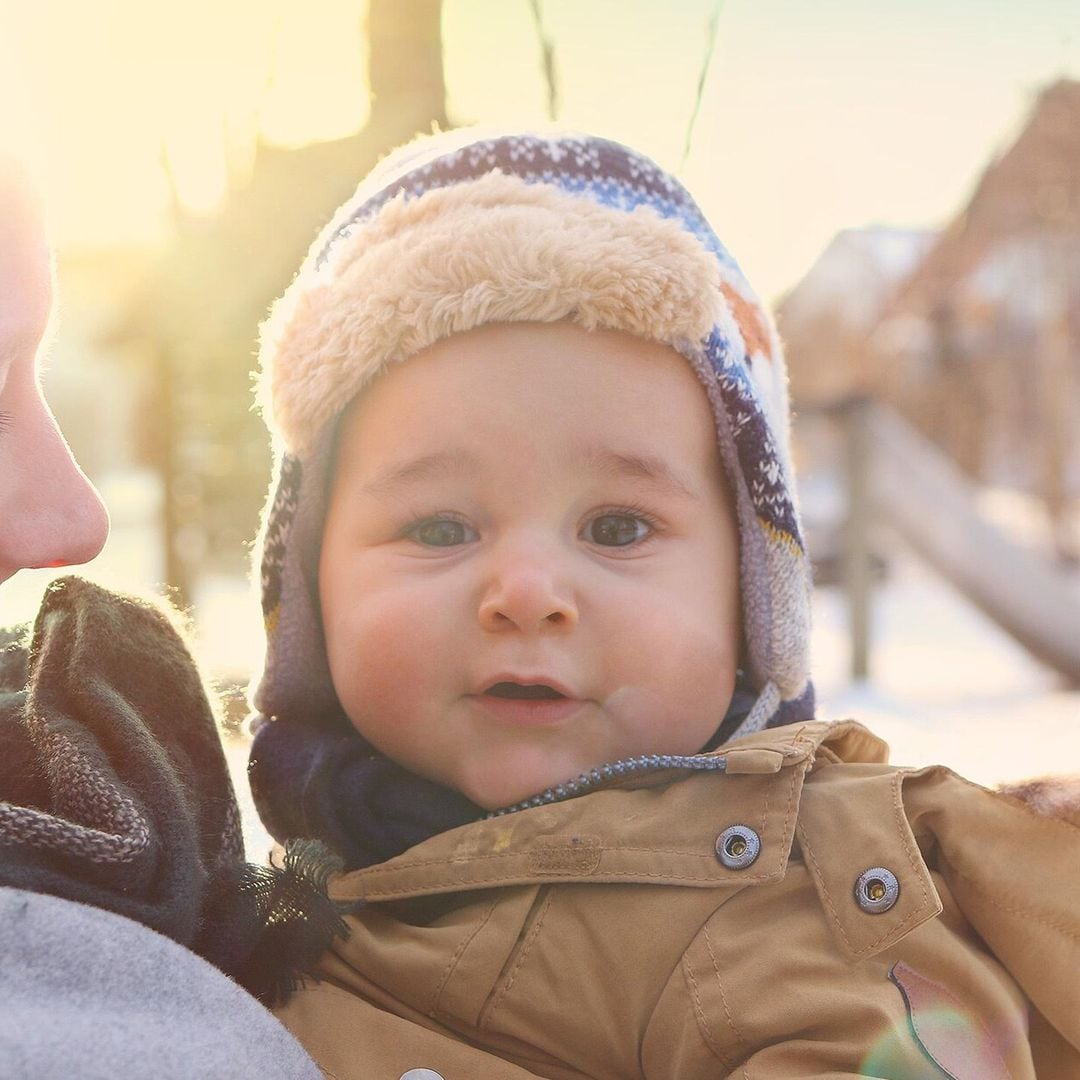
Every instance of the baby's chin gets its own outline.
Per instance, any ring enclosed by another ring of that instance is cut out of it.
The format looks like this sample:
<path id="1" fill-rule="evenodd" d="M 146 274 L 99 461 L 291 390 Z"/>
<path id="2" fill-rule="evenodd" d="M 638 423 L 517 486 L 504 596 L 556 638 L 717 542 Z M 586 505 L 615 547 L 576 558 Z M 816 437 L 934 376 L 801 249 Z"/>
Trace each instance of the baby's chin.
<path id="1" fill-rule="evenodd" d="M 582 767 L 566 762 L 541 768 L 535 766 L 515 768 L 507 763 L 494 763 L 489 767 L 472 768 L 463 774 L 452 778 L 452 786 L 471 801 L 485 810 L 492 811 L 516 805 L 559 785 L 576 778 L 599 762 Z"/>
<path id="2" fill-rule="evenodd" d="M 442 783 L 448 783 L 475 804 L 489 812 L 517 805 L 556 787 L 578 779 L 583 775 L 624 755 L 611 755 L 597 759 L 580 760 L 568 755 L 559 754 L 551 761 L 538 760 L 493 761 L 486 763 L 472 763 L 468 769 L 451 778 L 442 778 Z"/>
<path id="3" fill-rule="evenodd" d="M 531 784 L 515 783 L 509 778 L 503 777 L 486 782 L 479 778 L 474 781 L 466 781 L 454 785 L 461 794 L 486 811 L 494 811 L 515 805 L 527 800 L 549 788 L 564 782 L 569 777 L 565 777 L 537 786 Z"/>

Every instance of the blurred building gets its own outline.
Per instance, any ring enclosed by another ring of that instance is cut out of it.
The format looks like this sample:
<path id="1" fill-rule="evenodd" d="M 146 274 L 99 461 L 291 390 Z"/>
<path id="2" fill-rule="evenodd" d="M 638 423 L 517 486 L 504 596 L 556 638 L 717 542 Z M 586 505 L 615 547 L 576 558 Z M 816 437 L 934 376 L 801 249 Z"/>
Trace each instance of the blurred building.
<path id="1" fill-rule="evenodd" d="M 1026 491 L 1041 499 L 1052 521 L 1059 554 L 1076 557 L 1076 538 L 1070 533 L 1072 502 L 1080 497 L 1080 83 L 1062 80 L 1043 90 L 1016 141 L 985 169 L 968 203 L 929 245 L 924 237 L 873 230 L 841 234 L 779 308 L 780 325 L 787 342 L 796 402 L 818 401 L 864 390 L 895 407 L 977 481 Z"/>
<path id="2" fill-rule="evenodd" d="M 927 230 L 903 230 L 879 226 L 846 230 L 838 233 L 799 284 L 778 304 L 777 317 L 780 331 L 788 347 L 792 397 L 799 406 L 826 404 L 850 394 L 870 390 L 869 341 L 901 283 L 907 279 L 928 250 L 936 235 Z"/>

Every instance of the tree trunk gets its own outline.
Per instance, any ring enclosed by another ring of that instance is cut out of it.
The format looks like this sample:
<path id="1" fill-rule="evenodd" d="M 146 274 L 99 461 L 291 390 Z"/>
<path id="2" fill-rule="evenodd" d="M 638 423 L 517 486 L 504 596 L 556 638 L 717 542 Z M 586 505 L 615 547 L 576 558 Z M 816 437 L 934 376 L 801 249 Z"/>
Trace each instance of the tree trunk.
<path id="1" fill-rule="evenodd" d="M 377 128 L 407 126 L 414 130 L 429 130 L 433 121 L 446 128 L 445 82 L 442 58 L 441 20 L 442 0 L 369 0 L 367 23 L 368 65 L 371 95 L 371 126 Z"/>

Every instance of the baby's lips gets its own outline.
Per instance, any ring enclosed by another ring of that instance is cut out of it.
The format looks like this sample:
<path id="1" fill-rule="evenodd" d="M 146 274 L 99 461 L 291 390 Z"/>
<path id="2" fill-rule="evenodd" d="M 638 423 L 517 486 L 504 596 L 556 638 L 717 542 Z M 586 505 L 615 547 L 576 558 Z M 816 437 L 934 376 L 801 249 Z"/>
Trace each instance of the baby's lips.
<path id="1" fill-rule="evenodd" d="M 575 699 L 576 695 L 559 681 L 542 674 L 500 673 L 490 679 L 484 680 L 480 694 L 484 695 L 516 699 L 535 700 Z"/>
<path id="2" fill-rule="evenodd" d="M 547 684 L 539 683 L 520 684 L 516 682 L 503 681 L 496 683 L 485 691 L 485 695 L 516 700 L 565 700 L 566 696 Z"/>

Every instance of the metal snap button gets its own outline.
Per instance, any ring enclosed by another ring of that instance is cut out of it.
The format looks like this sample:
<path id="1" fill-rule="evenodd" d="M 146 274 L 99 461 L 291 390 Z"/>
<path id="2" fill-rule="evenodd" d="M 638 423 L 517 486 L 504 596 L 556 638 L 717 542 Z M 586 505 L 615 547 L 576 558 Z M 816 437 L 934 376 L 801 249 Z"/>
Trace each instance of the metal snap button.
<path id="1" fill-rule="evenodd" d="M 867 913 L 876 914 L 890 910 L 898 900 L 900 889 L 899 883 L 895 875 L 884 867 L 872 867 L 860 875 L 855 886 L 855 895 L 860 908 Z"/>
<path id="2" fill-rule="evenodd" d="M 401 1075 L 400 1080 L 443 1080 L 442 1075 L 432 1070 L 425 1068 L 411 1069 Z"/>
<path id="3" fill-rule="evenodd" d="M 739 824 L 728 827 L 718 837 L 716 843 L 716 854 L 723 865 L 731 869 L 742 869 L 751 865 L 757 858 L 760 852 L 761 844 L 758 834 L 748 826 Z"/>

